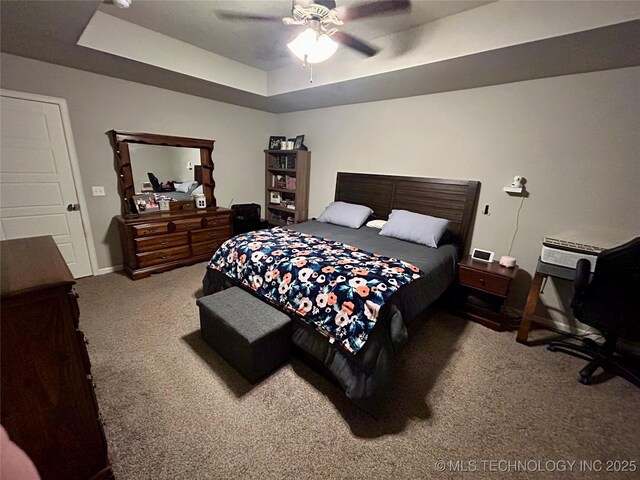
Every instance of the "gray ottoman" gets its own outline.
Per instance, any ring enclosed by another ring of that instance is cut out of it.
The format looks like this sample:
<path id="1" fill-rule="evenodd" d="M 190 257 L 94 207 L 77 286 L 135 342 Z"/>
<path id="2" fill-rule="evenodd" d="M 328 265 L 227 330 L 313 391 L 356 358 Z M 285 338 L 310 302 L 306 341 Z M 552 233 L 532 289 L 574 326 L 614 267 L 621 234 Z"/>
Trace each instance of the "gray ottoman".
<path id="1" fill-rule="evenodd" d="M 285 314 L 236 286 L 201 298 L 197 302 L 200 311 L 201 333 L 204 340 L 230 364 L 253 384 L 273 371 L 290 357 L 291 329 L 291 319 Z"/>

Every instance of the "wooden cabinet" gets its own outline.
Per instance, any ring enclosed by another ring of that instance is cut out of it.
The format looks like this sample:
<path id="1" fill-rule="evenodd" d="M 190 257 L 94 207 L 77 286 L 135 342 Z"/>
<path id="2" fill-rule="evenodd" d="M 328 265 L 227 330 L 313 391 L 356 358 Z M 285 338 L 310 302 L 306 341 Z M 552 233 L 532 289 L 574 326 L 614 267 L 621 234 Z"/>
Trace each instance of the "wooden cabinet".
<path id="1" fill-rule="evenodd" d="M 518 267 L 510 268 L 503 267 L 496 262 L 488 263 L 475 260 L 468 257 L 458 264 L 458 272 L 459 276 L 454 305 L 455 309 L 469 318 L 495 330 L 503 330 L 506 326 L 506 319 L 504 313 L 504 308 L 512 282 L 517 275 Z"/>
<path id="2" fill-rule="evenodd" d="M 232 213 L 229 209 L 214 207 L 200 210 L 168 212 L 161 214 L 146 214 L 135 217 L 127 216 L 116 217 L 119 228 L 124 261 L 124 269 L 131 278 L 138 279 L 163 271 L 209 259 L 221 244 L 232 236 Z"/>
<path id="3" fill-rule="evenodd" d="M 265 150 L 265 167 L 266 171 L 265 178 L 266 193 L 265 202 L 265 214 L 268 224 L 272 226 L 278 226 L 302 222 L 308 220 L 308 207 L 311 152 L 302 150 Z"/>
<path id="4" fill-rule="evenodd" d="M 52 237 L 36 237 L 0 242 L 2 270 L 1 285 L 2 294 L 1 311 L 1 422 L 14 442 L 24 450 L 34 463 L 43 479 L 108 479 L 113 477 L 108 458 L 106 441 L 99 415 L 89 358 L 85 345 L 86 339 L 79 327 L 79 309 L 73 287 L 75 282 Z"/>

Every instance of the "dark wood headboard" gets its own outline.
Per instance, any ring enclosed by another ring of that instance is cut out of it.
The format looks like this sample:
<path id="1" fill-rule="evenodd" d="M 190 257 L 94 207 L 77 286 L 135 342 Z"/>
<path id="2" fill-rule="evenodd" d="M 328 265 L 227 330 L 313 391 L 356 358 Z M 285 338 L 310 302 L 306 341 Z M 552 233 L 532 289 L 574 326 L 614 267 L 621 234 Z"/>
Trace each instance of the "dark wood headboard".
<path id="1" fill-rule="evenodd" d="M 480 181 L 460 180 L 420 177 L 410 177 L 354 173 L 338 172 L 336 184 L 335 200 L 365 205 L 373 209 L 375 215 L 380 218 L 387 218 L 392 209 L 400 209 L 450 220 L 449 229 L 462 254 L 467 252 L 478 199 Z"/>

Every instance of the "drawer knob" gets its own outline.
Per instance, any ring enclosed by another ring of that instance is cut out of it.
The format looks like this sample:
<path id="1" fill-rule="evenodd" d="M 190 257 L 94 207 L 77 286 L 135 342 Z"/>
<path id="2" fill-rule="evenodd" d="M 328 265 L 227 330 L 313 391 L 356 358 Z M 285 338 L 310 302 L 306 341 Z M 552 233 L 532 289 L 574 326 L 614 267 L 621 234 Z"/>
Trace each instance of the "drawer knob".
<path id="1" fill-rule="evenodd" d="M 483 284 L 485 283 L 484 277 L 483 279 L 482 276 L 479 280 L 480 283 Z"/>
<path id="2" fill-rule="evenodd" d="M 166 241 L 162 241 L 161 240 L 160 245 L 164 245 L 168 244 L 168 241 L 164 240 Z"/>

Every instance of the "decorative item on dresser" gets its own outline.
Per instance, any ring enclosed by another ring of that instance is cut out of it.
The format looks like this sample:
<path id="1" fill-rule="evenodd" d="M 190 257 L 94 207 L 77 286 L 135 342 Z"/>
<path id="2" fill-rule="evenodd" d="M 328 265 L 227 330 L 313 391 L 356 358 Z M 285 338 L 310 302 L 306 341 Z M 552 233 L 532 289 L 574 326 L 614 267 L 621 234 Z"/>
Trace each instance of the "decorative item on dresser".
<path id="1" fill-rule="evenodd" d="M 513 281 L 517 274 L 518 266 L 508 268 L 500 265 L 496 262 L 486 262 L 468 256 L 458 264 L 459 284 L 457 288 L 454 309 L 475 321 L 495 330 L 501 331 L 507 327 L 504 311 L 506 301 Z"/>
<path id="2" fill-rule="evenodd" d="M 232 236 L 232 210 L 215 206 L 212 152 L 215 141 L 141 133 L 127 133 L 114 131 L 110 132 L 120 183 L 119 191 L 122 199 L 122 215 L 116 217 L 120 235 L 125 271 L 131 278 L 137 279 L 174 268 L 207 260 L 224 241 Z M 167 179 L 190 188 L 182 190 L 179 186 L 175 192 L 159 192 L 155 194 L 169 203 L 169 211 L 162 211 L 136 208 L 134 201 L 144 184 L 142 176 L 151 168 L 163 173 Z M 204 207 L 194 205 L 194 198 L 200 201 L 204 200 Z M 148 156 L 140 147 L 154 150 Z M 164 149 L 160 156 L 157 148 Z M 193 190 L 189 187 L 193 183 Z"/>
<path id="3" fill-rule="evenodd" d="M 94 389 L 90 360 L 85 346 L 86 338 L 79 328 L 79 310 L 73 286 L 75 282 L 52 237 L 48 236 L 1 241 L 1 329 L 1 422 L 13 441 L 29 455 L 43 479 L 114 479 L 109 462 L 106 442 Z"/>
<path id="4" fill-rule="evenodd" d="M 266 219 L 271 226 L 281 226 L 306 221 L 308 217 L 308 205 L 311 151 L 299 150 L 265 150 L 265 176 L 266 194 L 265 201 Z"/>

